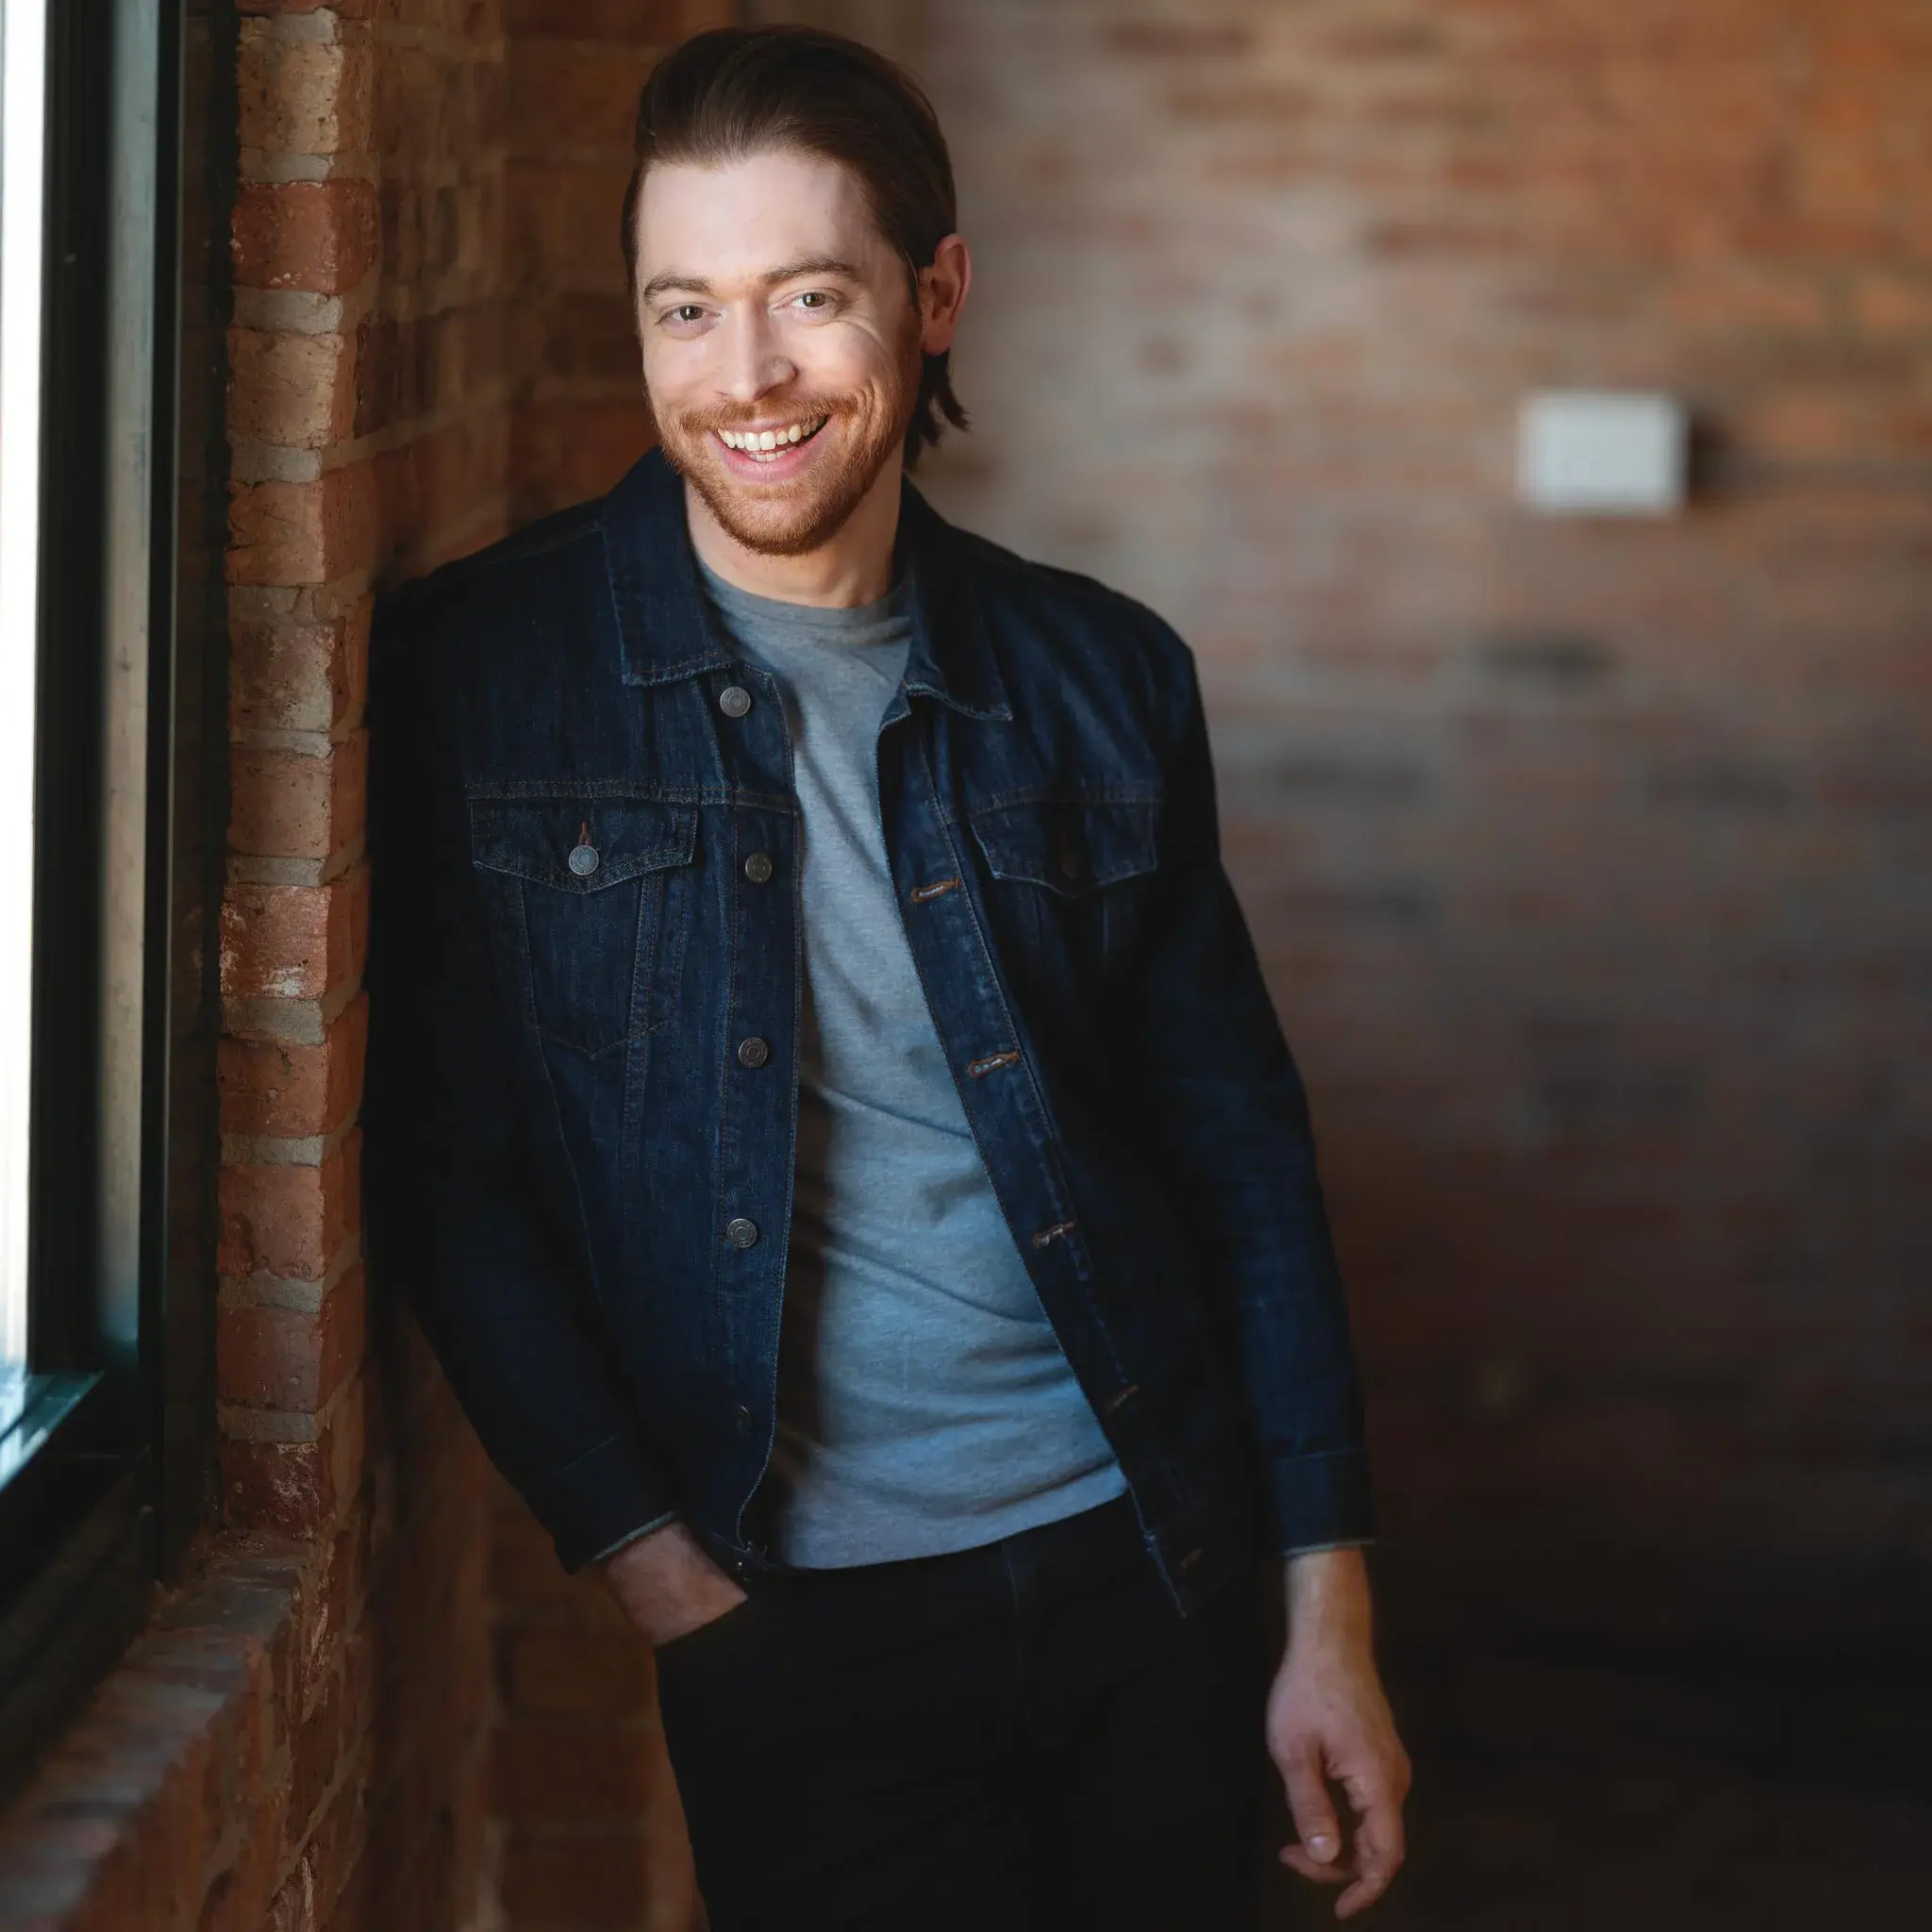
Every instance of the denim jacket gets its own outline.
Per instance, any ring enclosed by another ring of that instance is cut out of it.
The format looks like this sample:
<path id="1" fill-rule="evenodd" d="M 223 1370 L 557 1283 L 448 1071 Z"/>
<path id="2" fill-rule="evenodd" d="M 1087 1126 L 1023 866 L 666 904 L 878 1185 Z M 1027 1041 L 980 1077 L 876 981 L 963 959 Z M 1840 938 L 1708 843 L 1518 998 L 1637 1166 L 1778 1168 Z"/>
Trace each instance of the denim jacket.
<path id="1" fill-rule="evenodd" d="M 802 973 L 798 820 L 787 728 L 773 680 L 734 654 L 700 591 L 679 480 L 654 453 L 611 491 L 385 597 L 373 652 L 375 903 L 366 1165 L 373 1239 L 382 1278 L 405 1290 L 484 1445 L 576 1567 L 635 1530 L 679 1514 L 735 1574 L 767 1561 L 745 1524 L 771 1450 L 792 1175 Z M 1209 750 L 1191 653 L 1150 611 L 1084 578 L 1027 562 L 949 525 L 908 484 L 897 549 L 914 622 L 908 663 L 878 734 L 879 810 L 908 943 L 992 1189 L 1056 1334 L 1120 1461 L 1150 1550 L 1177 1603 L 1190 1608 L 1256 1554 L 1365 1539 L 1372 1528 L 1357 1388 L 1302 1090 L 1220 858 Z"/>

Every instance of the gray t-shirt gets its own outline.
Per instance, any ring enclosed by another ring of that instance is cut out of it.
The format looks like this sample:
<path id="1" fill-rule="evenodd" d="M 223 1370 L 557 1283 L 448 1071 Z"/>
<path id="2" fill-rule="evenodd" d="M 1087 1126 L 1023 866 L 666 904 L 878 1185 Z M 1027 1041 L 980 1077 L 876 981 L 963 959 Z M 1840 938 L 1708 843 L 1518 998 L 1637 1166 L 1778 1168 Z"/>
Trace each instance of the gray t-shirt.
<path id="1" fill-rule="evenodd" d="M 842 1567 L 970 1548 L 1102 1503 L 1125 1488 L 1109 1447 L 1060 1350 L 996 1202 L 942 1052 L 905 935 L 886 855 L 876 790 L 879 720 L 904 675 L 911 627 L 900 594 L 858 609 L 825 609 L 751 596 L 705 571 L 707 589 L 726 630 L 745 658 L 772 674 L 783 694 L 802 819 L 805 988 L 795 1190 L 782 1316 L 776 1443 L 759 1505 L 780 1560 L 805 1568 Z"/>

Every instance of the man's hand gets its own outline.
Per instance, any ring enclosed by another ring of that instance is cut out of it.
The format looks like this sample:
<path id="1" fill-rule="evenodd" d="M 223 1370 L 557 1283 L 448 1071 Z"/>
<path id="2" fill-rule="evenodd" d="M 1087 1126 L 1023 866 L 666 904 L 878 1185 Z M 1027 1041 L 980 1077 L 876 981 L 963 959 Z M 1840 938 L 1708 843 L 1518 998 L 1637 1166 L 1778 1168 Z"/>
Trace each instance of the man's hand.
<path id="1" fill-rule="evenodd" d="M 606 1559 L 602 1567 L 624 1609 L 657 1647 L 719 1618 L 745 1600 L 746 1591 L 710 1558 L 682 1522 L 674 1522 L 626 1543 Z"/>
<path id="2" fill-rule="evenodd" d="M 1288 1559 L 1289 1640 L 1287 1653 L 1270 1692 L 1266 1720 L 1269 1750 L 1282 1776 L 1300 1843 L 1281 1850 L 1280 1860 L 1307 1878 L 1328 1884 L 1349 1882 L 1336 1904 L 1337 1918 L 1349 1918 L 1384 1892 L 1404 1858 L 1402 1806 L 1410 1785 L 1410 1770 L 1373 1659 L 1367 1571 L 1359 1549 L 1312 1552 Z M 1330 1782 L 1340 1787 L 1351 1816 L 1346 1840 L 1338 1821 Z"/>

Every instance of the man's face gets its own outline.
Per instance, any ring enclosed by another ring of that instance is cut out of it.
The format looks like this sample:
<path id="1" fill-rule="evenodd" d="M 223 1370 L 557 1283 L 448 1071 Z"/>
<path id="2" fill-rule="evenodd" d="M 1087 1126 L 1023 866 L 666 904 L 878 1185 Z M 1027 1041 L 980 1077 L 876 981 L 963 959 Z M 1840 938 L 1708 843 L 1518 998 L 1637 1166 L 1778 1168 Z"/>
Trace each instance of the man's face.
<path id="1" fill-rule="evenodd" d="M 752 552 L 800 556 L 822 546 L 840 529 L 901 447 L 917 399 L 924 330 L 904 261 L 879 233 L 856 178 L 840 165 L 806 153 L 782 149 L 717 167 L 658 164 L 644 178 L 638 206 L 637 308 L 645 382 L 664 451 L 730 536 Z"/>

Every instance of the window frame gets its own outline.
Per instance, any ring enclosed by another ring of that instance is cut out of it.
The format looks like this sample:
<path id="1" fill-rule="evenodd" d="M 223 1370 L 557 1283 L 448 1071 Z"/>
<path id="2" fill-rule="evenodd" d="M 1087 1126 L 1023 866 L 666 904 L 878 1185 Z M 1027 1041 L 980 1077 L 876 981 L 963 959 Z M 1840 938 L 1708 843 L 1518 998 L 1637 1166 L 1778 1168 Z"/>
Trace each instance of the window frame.
<path id="1" fill-rule="evenodd" d="M 29 1359 L 41 1412 L 39 1439 L 0 1487 L 0 1793 L 17 1785 L 147 1618 L 157 1579 L 178 1565 L 213 1505 L 218 924 L 225 824 L 225 665 L 221 561 L 226 510 L 221 353 L 226 305 L 225 228 L 233 178 L 233 25 L 216 0 L 47 0 L 34 857 L 33 994 L 27 1247 Z"/>

